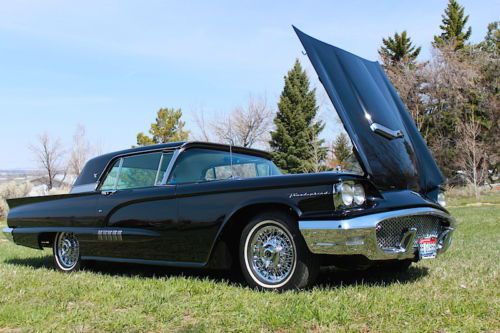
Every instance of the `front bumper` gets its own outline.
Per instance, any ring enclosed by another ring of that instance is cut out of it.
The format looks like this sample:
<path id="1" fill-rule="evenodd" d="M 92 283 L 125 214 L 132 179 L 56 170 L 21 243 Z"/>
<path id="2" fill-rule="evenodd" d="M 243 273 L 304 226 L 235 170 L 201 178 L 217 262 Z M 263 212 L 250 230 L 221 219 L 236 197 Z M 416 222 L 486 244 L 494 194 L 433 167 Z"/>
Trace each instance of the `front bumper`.
<path id="1" fill-rule="evenodd" d="M 440 210 L 428 207 L 415 208 L 391 211 L 339 220 L 305 220 L 299 221 L 299 228 L 310 251 L 317 254 L 342 255 L 363 255 L 371 260 L 412 259 L 418 259 L 418 247 L 415 247 L 416 238 L 421 234 L 417 226 L 412 227 L 410 222 L 409 228 L 404 228 L 399 235 L 391 235 L 400 240 L 394 246 L 386 247 L 381 246 L 378 231 L 384 222 L 399 221 L 396 219 L 427 218 L 435 219 L 437 224 L 439 222 L 437 250 L 438 254 L 445 252 L 450 245 L 455 225 L 454 218 Z"/>
<path id="2" fill-rule="evenodd" d="M 13 241 L 13 228 L 5 227 L 7 228 L 3 228 L 3 231 L 4 237 L 11 241 Z"/>

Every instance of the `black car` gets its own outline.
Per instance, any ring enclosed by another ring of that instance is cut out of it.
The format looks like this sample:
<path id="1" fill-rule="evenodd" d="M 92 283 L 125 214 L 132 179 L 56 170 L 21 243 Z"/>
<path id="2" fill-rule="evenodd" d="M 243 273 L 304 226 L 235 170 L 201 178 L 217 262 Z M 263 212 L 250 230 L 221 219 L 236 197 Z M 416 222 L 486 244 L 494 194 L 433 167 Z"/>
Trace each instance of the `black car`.
<path id="1" fill-rule="evenodd" d="M 78 269 L 83 261 L 92 260 L 186 267 L 241 269 L 249 285 L 263 289 L 303 288 L 313 282 L 322 263 L 348 267 L 381 265 L 391 269 L 406 269 L 412 262 L 435 257 L 449 247 L 455 222 L 444 207 L 444 197 L 440 187 L 443 178 L 415 125 L 397 93 L 379 65 L 312 38 L 296 30 L 350 137 L 365 175 L 336 172 L 284 175 L 273 163 L 268 153 L 253 149 L 201 142 L 177 142 L 125 150 L 100 156 L 89 161 L 76 181 L 70 194 L 9 200 L 8 228 L 3 231 L 17 244 L 34 248 L 53 247 L 55 266 L 66 273 Z"/>

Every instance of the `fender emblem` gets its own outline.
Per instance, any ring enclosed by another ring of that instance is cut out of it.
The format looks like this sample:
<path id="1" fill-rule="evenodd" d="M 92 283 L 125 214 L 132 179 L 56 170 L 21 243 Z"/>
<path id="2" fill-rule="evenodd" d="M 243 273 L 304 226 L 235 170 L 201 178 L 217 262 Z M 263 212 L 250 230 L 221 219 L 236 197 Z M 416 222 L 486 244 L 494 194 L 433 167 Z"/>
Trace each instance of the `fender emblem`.
<path id="1" fill-rule="evenodd" d="M 325 192 L 307 192 L 297 193 L 297 192 L 289 194 L 289 198 L 305 197 L 309 197 L 327 195 L 332 194 L 328 191 L 323 191 Z"/>

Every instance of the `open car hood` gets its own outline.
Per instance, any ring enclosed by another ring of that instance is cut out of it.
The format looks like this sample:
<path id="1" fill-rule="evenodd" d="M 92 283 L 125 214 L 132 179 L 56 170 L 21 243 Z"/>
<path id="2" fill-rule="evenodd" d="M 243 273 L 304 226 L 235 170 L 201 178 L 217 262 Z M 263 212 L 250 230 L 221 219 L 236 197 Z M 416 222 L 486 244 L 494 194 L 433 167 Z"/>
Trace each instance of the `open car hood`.
<path id="1" fill-rule="evenodd" d="M 294 27 L 297 34 L 306 52 L 352 141 L 363 169 L 376 186 L 382 189 L 410 189 L 424 193 L 434 190 L 443 182 L 443 177 L 406 107 L 378 62 L 369 61 L 343 50 L 310 37 Z"/>

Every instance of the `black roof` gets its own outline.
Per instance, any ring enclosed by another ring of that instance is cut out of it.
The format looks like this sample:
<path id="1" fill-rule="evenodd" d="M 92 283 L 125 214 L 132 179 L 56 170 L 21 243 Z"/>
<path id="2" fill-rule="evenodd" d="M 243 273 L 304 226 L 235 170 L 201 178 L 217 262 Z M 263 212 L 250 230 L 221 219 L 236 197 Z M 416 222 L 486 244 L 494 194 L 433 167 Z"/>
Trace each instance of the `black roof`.
<path id="1" fill-rule="evenodd" d="M 98 156 L 87 161 L 81 173 L 75 181 L 74 186 L 95 183 L 103 173 L 109 163 L 115 159 L 124 156 L 142 153 L 182 148 L 186 149 L 191 148 L 204 148 L 229 151 L 230 146 L 225 144 L 191 141 L 182 141 L 180 142 L 174 142 L 144 146 L 136 147 L 128 149 L 112 152 Z M 269 153 L 261 150 L 236 146 L 232 146 L 231 148 L 233 152 L 254 155 L 268 159 L 272 158 Z"/>

